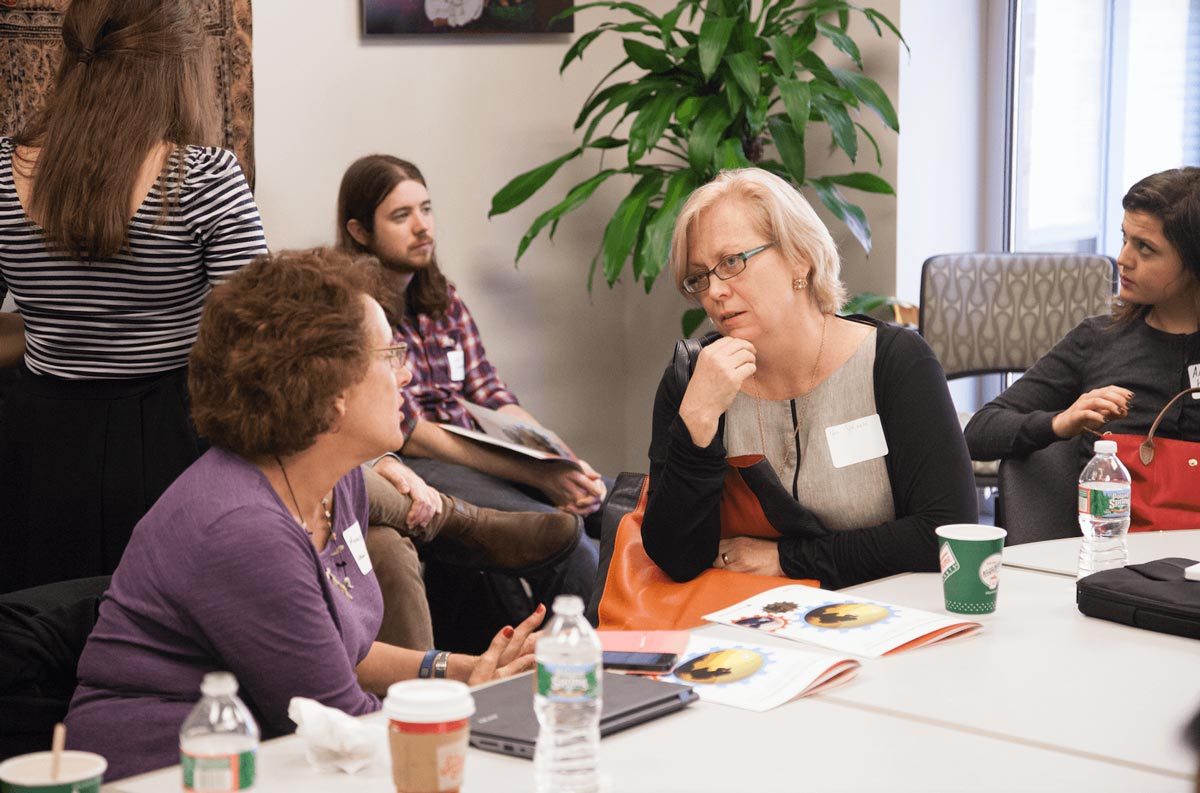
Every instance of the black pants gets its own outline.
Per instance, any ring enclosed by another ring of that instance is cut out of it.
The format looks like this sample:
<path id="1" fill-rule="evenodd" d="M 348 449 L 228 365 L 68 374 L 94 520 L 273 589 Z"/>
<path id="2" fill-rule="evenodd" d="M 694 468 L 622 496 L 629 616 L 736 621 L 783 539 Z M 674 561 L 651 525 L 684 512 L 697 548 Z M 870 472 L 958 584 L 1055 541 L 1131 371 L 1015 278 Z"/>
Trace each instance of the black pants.
<path id="1" fill-rule="evenodd" d="M 179 474 L 204 451 L 189 418 L 185 367 L 152 377 L 123 380 L 69 380 L 33 374 L 23 368 L 0 410 L 0 564 L 0 593 L 82 577 L 112 574 L 136 524 Z"/>

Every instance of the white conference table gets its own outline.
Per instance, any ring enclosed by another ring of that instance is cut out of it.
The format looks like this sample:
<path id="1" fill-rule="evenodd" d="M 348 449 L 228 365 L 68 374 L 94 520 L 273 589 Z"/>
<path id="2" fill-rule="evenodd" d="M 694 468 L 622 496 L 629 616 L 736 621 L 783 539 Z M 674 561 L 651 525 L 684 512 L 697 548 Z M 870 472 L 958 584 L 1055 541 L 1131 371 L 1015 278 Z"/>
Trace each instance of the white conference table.
<path id="1" fill-rule="evenodd" d="M 1018 545 L 1003 548 L 1004 566 L 1068 575 L 1072 577 L 1076 576 L 1081 536 Z M 1129 564 L 1135 564 L 1170 557 L 1181 557 L 1200 561 L 1200 530 L 1177 530 L 1172 531 L 1140 532 L 1129 534 Z"/>
<path id="2" fill-rule="evenodd" d="M 998 613 L 979 618 L 985 627 L 979 635 L 880 659 L 864 659 L 858 678 L 825 694 L 792 702 L 763 714 L 698 701 L 686 710 L 603 739 L 600 753 L 605 792 L 616 793 L 753 790 L 758 791 L 1136 791 L 1146 793 L 1193 791 L 1196 758 L 1180 738 L 1180 728 L 1200 705 L 1200 643 L 1084 617 L 1075 608 L 1073 578 L 1009 567 L 1001 573 Z M 363 718 L 378 726 L 379 755 L 371 766 L 355 776 L 313 773 L 305 760 L 302 741 L 293 735 L 262 744 L 259 754 L 258 792 L 295 791 L 391 791 L 382 714 Z M 533 790 L 533 765 L 528 761 L 471 749 L 463 793 Z M 941 611 L 940 577 L 934 574 L 905 574 L 849 589 L 866 597 L 933 611 Z M 105 785 L 104 793 L 143 793 L 180 788 L 180 770 L 176 767 Z M 708 625 L 699 632 L 767 644 L 786 640 L 725 626 Z M 1093 693 L 1102 691 L 1108 700 L 1102 704 Z"/>

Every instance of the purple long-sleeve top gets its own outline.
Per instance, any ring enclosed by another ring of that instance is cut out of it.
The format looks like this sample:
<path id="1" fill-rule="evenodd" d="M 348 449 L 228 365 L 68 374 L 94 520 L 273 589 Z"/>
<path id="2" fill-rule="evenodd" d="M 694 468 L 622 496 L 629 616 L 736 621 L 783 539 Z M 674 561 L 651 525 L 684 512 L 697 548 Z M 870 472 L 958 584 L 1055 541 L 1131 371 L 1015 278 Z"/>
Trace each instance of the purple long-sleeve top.
<path id="1" fill-rule="evenodd" d="M 259 469 L 231 452 L 212 448 L 178 478 L 136 527 L 115 574 L 77 669 L 80 681 L 67 717 L 69 745 L 106 756 L 111 781 L 178 762 L 178 730 L 198 699 L 202 676 L 211 671 L 230 670 L 240 683 L 239 695 L 253 711 L 265 738 L 293 731 L 286 709 L 292 696 L 308 697 L 356 716 L 380 708 L 379 699 L 360 688 L 354 669 L 370 650 L 382 619 L 382 598 L 373 571 L 362 572 L 350 549 L 331 539 L 319 554 Z M 367 500 L 361 472 L 356 467 L 334 488 L 333 523 L 337 538 L 367 527 Z M 327 578 L 326 568 L 351 578 L 353 600 Z"/>

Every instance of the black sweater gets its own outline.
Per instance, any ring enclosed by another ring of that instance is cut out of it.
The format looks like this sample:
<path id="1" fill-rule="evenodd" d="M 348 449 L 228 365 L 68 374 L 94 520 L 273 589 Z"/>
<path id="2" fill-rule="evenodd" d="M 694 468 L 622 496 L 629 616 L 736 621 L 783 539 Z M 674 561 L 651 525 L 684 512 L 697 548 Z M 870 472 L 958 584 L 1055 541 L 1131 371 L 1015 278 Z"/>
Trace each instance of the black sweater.
<path id="1" fill-rule="evenodd" d="M 854 319 L 877 327 L 874 371 L 874 397 L 889 450 L 886 460 L 897 518 L 892 521 L 848 531 L 837 531 L 816 540 L 787 537 L 787 527 L 776 527 L 784 536 L 778 543 L 781 568 L 791 578 L 816 578 L 827 588 L 839 588 L 897 573 L 938 570 L 936 526 L 977 520 L 977 505 L 970 463 L 942 368 L 927 345 L 916 333 L 861 317 Z M 656 395 L 650 456 L 649 499 L 642 527 L 643 543 L 648 556 L 676 581 L 688 581 L 710 567 L 717 555 L 720 536 L 720 500 L 727 467 L 723 442 L 724 418 L 709 446 L 697 448 L 678 412 L 684 391 L 677 382 L 672 365 L 667 367 Z"/>

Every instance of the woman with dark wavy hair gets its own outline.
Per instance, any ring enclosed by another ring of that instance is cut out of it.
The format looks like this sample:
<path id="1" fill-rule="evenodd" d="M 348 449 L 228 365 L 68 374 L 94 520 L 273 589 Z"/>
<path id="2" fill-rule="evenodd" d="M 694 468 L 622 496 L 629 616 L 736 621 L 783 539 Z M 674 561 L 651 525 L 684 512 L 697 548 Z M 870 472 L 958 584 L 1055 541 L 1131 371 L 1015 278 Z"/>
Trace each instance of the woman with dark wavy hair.
<path id="1" fill-rule="evenodd" d="M 1188 167 L 1155 173 L 1134 184 L 1123 198 L 1122 245 L 1116 261 L 1120 270 L 1120 293 L 1112 314 L 1085 319 L 1000 396 L 979 410 L 964 430 L 973 459 L 1024 457 L 1055 442 L 1069 440 L 1077 445 L 1080 469 L 1091 455 L 1096 431 L 1144 435 L 1164 406 L 1179 390 L 1200 385 L 1200 168 Z M 1185 397 L 1168 411 L 1157 433 L 1161 437 L 1200 441 L 1200 402 Z"/>
<path id="2" fill-rule="evenodd" d="M 0 291 L 11 291 L 18 313 L 0 315 L 0 363 L 21 363 L 18 379 L 0 414 L 0 538 L 6 550 L 0 572 L 0 591 L 113 572 L 135 524 L 170 482 L 203 451 L 187 413 L 186 364 L 203 303 L 211 288 L 266 248 L 259 214 L 234 154 L 219 148 L 212 69 L 192 0 L 74 0 L 63 17 L 63 58 L 44 108 L 18 136 L 0 139 Z"/>
<path id="3" fill-rule="evenodd" d="M 354 715 L 378 710 L 382 693 L 397 679 L 445 676 L 474 684 L 531 667 L 528 637 L 545 613 L 541 606 L 519 626 L 501 629 L 482 657 L 403 649 L 376 641 L 384 605 L 363 537 L 369 516 L 361 463 L 399 445 L 401 387 L 409 380 L 405 345 L 392 343 L 390 327 L 378 302 L 376 267 L 333 250 L 273 254 L 254 261 L 211 294 L 192 353 L 189 382 L 196 425 L 214 445 L 173 483 L 135 529 L 78 666 L 79 684 L 67 719 L 71 744 L 106 756 L 112 779 L 178 762 L 178 728 L 198 698 L 204 673 L 228 669 L 238 678 L 241 694 L 267 738 L 292 731 L 287 708 L 292 696 L 308 697 Z"/>

